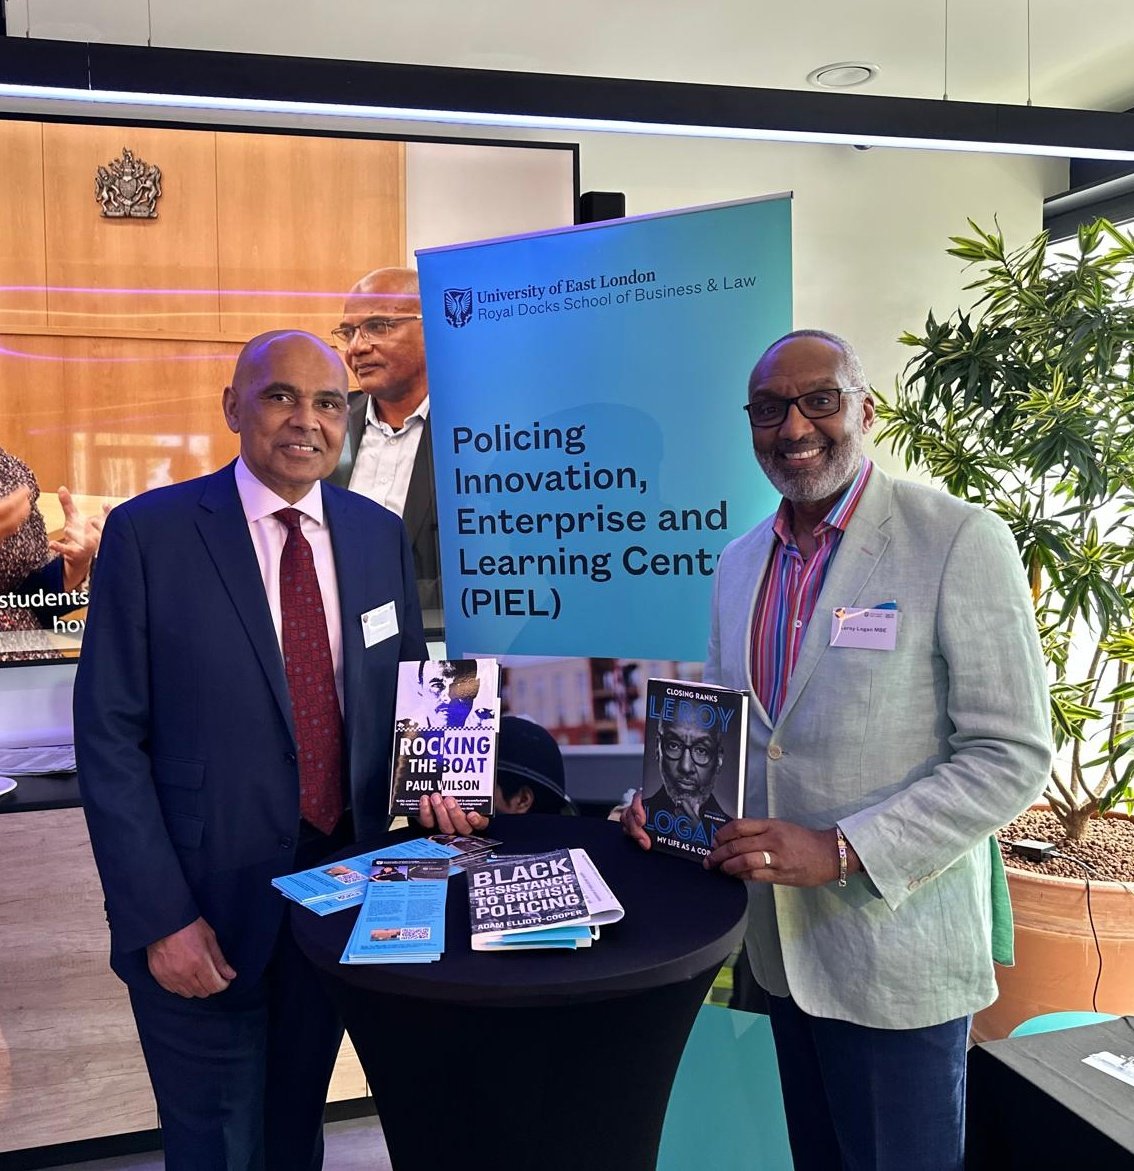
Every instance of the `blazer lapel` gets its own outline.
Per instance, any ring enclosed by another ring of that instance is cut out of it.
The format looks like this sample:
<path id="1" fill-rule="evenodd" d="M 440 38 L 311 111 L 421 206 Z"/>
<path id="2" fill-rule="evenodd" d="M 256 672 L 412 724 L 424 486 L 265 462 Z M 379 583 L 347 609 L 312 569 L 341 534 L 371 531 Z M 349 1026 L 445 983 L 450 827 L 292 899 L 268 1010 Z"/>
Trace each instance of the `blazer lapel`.
<path id="1" fill-rule="evenodd" d="M 324 511 L 330 530 L 339 595 L 342 629 L 344 708 L 344 723 L 348 730 L 357 727 L 356 715 L 360 692 L 364 648 L 360 631 L 360 617 L 365 607 L 363 591 L 367 576 L 361 569 L 368 554 L 367 535 L 357 523 L 358 512 L 345 506 L 341 494 L 324 488 L 322 492 Z"/>
<path id="2" fill-rule="evenodd" d="M 892 479 L 875 466 L 866 487 L 843 536 L 816 603 L 779 717 L 781 721 L 788 715 L 829 646 L 831 612 L 836 606 L 861 604 L 863 593 L 890 540 L 883 528 L 891 513 Z M 884 599 L 874 599 L 866 604 L 872 605 Z"/>
<path id="3" fill-rule="evenodd" d="M 206 479 L 197 520 L 198 530 L 259 660 L 273 694 L 293 734 L 290 697 L 281 653 L 258 564 L 234 478 L 233 463 Z"/>
<path id="4" fill-rule="evenodd" d="M 752 709 L 769 729 L 773 727 L 772 721 L 755 691 L 752 669 L 752 641 L 756 604 L 774 546 L 774 532 L 771 520 L 767 520 L 757 531 L 748 559 L 747 570 L 744 577 L 748 585 L 742 595 L 738 595 L 739 604 L 747 607 L 747 614 L 738 614 L 726 623 L 722 623 L 722 636 L 725 629 L 745 629 L 745 636 L 740 651 L 743 662 L 743 677 L 752 700 Z"/>
<path id="5" fill-rule="evenodd" d="M 356 458 L 358 454 L 365 426 L 368 397 L 365 392 L 355 391 L 349 395 L 349 410 L 347 434 L 340 457 L 335 469 L 327 479 L 332 483 L 344 488 L 348 487 Z"/>
<path id="6" fill-rule="evenodd" d="M 434 492 L 434 472 L 430 420 L 430 416 L 426 415 L 411 475 L 403 516 L 403 521 L 412 544 L 416 547 L 421 530 L 431 514 L 431 504 Z"/>

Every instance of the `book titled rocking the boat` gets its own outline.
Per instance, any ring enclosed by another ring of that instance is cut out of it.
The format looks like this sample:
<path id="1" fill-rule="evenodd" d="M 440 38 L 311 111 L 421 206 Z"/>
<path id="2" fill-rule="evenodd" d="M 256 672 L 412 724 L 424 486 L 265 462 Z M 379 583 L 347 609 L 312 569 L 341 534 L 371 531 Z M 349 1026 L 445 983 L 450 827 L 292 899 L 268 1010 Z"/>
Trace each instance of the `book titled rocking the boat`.
<path id="1" fill-rule="evenodd" d="M 583 848 L 562 849 L 533 855 L 503 856 L 471 866 L 467 869 L 472 949 L 481 951 L 544 948 L 572 949 L 590 946 L 601 925 L 613 923 L 624 917 L 623 908 Z"/>
<path id="2" fill-rule="evenodd" d="M 493 813 L 497 738 L 499 726 L 498 665 L 494 658 L 470 660 L 430 660 L 399 663 L 393 756 L 391 762 L 390 814 L 415 816 L 422 797 L 437 793 L 454 798 L 461 810 L 489 816 Z"/>
<path id="3" fill-rule="evenodd" d="M 748 694 L 715 685 L 653 678 L 647 681 L 642 794 L 647 817 L 645 828 L 655 850 L 700 861 L 711 851 L 717 830 L 731 818 L 743 816 L 748 719 Z"/>

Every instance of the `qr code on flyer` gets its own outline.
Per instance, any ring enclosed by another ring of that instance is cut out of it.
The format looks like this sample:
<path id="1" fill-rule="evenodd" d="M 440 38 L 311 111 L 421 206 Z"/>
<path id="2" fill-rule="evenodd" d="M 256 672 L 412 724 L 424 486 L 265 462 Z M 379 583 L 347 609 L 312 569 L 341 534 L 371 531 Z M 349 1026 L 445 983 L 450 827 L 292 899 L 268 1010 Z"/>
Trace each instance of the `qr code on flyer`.
<path id="1" fill-rule="evenodd" d="M 398 938 L 401 940 L 428 940 L 431 936 L 431 928 L 428 926 L 419 926 L 417 927 L 405 927 L 400 930 Z"/>

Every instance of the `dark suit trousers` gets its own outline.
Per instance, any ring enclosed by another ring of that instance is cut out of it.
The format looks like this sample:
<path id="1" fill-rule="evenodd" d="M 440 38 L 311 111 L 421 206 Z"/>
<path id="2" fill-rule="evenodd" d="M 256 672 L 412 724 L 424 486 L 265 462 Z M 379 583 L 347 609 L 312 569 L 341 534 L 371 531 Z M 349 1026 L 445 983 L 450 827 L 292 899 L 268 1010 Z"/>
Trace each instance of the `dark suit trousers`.
<path id="1" fill-rule="evenodd" d="M 789 998 L 767 995 L 795 1171 L 963 1171 L 966 1044 L 971 1018 L 965 1017 L 928 1027 L 911 1029 L 881 1029 L 807 1015 Z"/>
<path id="2" fill-rule="evenodd" d="M 130 991 L 132 1005 L 159 1112 L 167 1171 L 319 1171 L 323 1164 L 322 1121 L 327 1092 L 343 1031 L 339 1018 L 322 991 L 313 969 L 297 948 L 286 916 L 262 979 L 242 989 L 239 975 L 227 991 L 206 999 L 186 999 L 167 992 L 153 982 Z M 351 839 L 341 828 L 329 837 L 307 834 L 301 840 L 295 869 L 305 869 Z"/>

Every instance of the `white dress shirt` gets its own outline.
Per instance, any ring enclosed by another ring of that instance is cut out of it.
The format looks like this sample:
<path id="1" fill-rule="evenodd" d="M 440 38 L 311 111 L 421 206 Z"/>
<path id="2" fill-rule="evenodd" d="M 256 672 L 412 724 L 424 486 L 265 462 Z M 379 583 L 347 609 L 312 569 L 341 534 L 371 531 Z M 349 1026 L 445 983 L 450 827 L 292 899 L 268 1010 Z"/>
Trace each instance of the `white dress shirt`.
<path id="1" fill-rule="evenodd" d="M 405 419 L 402 428 L 396 431 L 387 423 L 378 418 L 373 398 L 368 398 L 365 424 L 349 485 L 350 489 L 366 496 L 401 516 L 404 512 L 413 468 L 429 409 L 429 396 Z"/>
<path id="2" fill-rule="evenodd" d="M 249 528 L 282 656 L 282 612 L 280 596 L 280 561 L 287 535 L 287 526 L 272 514 L 284 508 L 293 507 L 302 513 L 301 530 L 311 547 L 322 599 L 334 669 L 336 690 L 341 712 L 343 705 L 342 633 L 340 603 L 330 530 L 324 519 L 321 485 L 317 482 L 302 499 L 292 506 L 256 478 L 242 459 L 238 457 L 235 468 L 236 485 Z"/>

